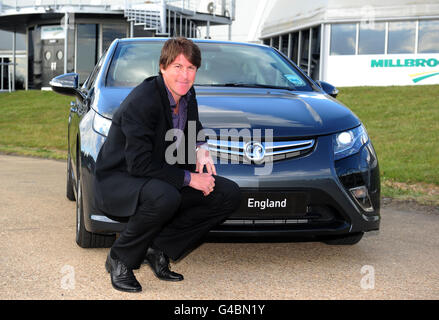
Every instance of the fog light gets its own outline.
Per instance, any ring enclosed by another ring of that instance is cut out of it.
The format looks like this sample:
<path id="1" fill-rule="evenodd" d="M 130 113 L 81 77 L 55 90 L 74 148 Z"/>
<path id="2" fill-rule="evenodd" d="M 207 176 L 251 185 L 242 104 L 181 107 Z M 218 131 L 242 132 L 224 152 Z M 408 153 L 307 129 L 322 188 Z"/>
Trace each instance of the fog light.
<path id="1" fill-rule="evenodd" d="M 348 191 L 350 191 L 354 198 L 363 210 L 367 212 L 371 212 L 374 210 L 368 192 L 367 188 L 365 186 L 362 186 L 358 187 L 352 188 Z"/>

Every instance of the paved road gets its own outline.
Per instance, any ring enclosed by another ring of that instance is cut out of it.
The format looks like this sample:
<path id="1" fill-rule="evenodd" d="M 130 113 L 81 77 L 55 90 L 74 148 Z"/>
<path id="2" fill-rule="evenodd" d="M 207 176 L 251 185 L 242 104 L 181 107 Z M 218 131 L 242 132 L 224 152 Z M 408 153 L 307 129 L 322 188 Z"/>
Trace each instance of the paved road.
<path id="1" fill-rule="evenodd" d="M 75 244 L 75 204 L 65 199 L 65 162 L 0 155 L 0 299 L 274 299 L 439 299 L 439 214 L 392 207 L 382 209 L 382 221 L 380 233 L 366 235 L 360 243 L 354 246 L 329 246 L 322 243 L 306 242 L 280 243 L 205 243 L 180 262 L 172 265 L 172 269 L 183 274 L 185 278 L 184 282 L 170 283 L 157 280 L 146 266 L 134 272 L 145 290 L 138 294 L 121 293 L 112 289 L 109 276 L 103 268 L 108 249 L 82 249 Z"/>

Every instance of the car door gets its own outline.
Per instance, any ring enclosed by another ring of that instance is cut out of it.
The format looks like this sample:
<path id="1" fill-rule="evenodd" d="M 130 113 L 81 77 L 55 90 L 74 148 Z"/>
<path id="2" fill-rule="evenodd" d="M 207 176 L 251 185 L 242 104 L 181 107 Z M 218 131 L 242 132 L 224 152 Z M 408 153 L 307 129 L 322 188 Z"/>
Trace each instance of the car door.
<path id="1" fill-rule="evenodd" d="M 82 100 L 78 98 L 71 102 L 71 107 L 69 117 L 68 132 L 69 148 L 69 152 L 71 159 L 73 163 L 72 167 L 74 172 L 75 177 L 75 184 L 78 176 L 78 167 L 77 163 L 80 152 L 80 143 L 79 126 L 80 122 L 83 117 L 90 109 L 90 101 L 92 101 L 95 90 L 94 89 L 95 82 L 100 70 L 106 54 L 105 52 L 101 57 L 93 70 L 81 88 L 79 89 L 82 93 L 85 98 Z"/>

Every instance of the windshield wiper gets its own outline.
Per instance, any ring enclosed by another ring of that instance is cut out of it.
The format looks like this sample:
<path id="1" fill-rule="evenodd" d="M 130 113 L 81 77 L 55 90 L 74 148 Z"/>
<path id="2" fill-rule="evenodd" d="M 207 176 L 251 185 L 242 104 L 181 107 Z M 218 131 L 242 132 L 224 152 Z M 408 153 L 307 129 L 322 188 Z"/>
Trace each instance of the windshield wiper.
<path id="1" fill-rule="evenodd" d="M 252 83 L 246 83 L 234 82 L 236 83 L 230 82 L 232 83 L 216 84 L 197 84 L 202 86 L 223 87 L 236 87 L 257 88 L 261 88 L 280 89 L 291 90 L 295 90 L 295 86 L 279 86 L 262 84 Z"/>

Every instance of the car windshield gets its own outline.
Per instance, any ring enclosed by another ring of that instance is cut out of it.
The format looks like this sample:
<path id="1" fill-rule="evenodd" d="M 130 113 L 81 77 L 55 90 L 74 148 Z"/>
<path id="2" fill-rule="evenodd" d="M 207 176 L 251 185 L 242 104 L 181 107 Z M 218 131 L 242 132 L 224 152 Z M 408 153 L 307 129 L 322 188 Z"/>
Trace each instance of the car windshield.
<path id="1" fill-rule="evenodd" d="M 308 81 L 297 71 L 295 67 L 274 50 L 270 48 L 242 44 L 214 43 L 200 42 L 196 44 L 200 47 L 202 55 L 202 62 L 196 76 L 195 85 L 204 86 L 258 87 L 306 91 L 312 90 Z M 120 43 L 117 48 L 106 78 L 106 86 L 115 87 L 132 87 L 137 85 L 146 78 L 158 74 L 159 70 L 158 62 L 163 42 L 151 42 L 130 42 Z"/>

